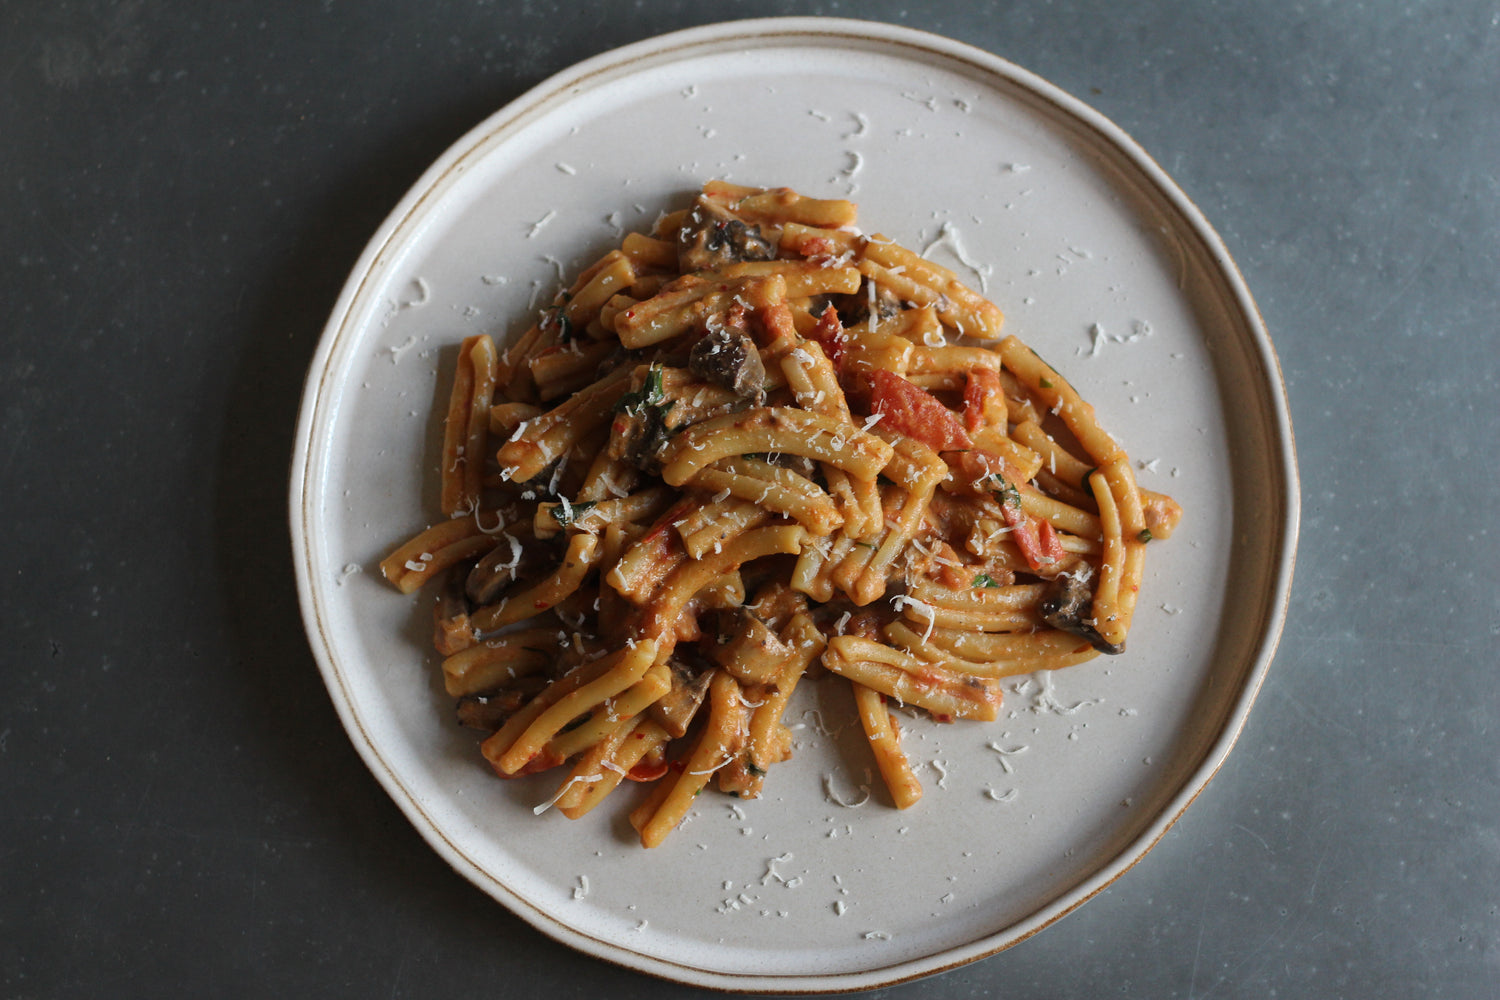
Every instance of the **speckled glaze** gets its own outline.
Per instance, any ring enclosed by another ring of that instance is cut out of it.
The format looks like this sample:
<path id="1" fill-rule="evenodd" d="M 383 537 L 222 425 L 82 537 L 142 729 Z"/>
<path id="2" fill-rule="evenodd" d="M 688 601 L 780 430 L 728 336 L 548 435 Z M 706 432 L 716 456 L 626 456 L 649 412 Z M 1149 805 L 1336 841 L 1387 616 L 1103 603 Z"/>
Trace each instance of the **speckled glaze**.
<path id="1" fill-rule="evenodd" d="M 1143 856 L 1210 779 L 1231 748 L 1271 661 L 1290 583 L 1299 514 L 1291 427 L 1271 345 L 1243 282 L 1209 225 L 1150 158 L 1099 114 L 1014 65 L 953 41 L 896 27 L 829 19 L 772 19 L 693 29 L 604 54 L 547 81 L 475 128 L 433 165 L 376 233 L 335 308 L 309 374 L 293 464 L 291 522 L 304 619 L 332 697 L 356 748 L 418 830 L 458 871 L 539 929 L 589 954 L 674 980 L 725 990 L 796 993 L 866 989 L 937 972 L 1011 946 L 1081 904 Z M 426 609 L 381 582 L 374 564 L 430 517 L 442 407 L 435 391 L 463 335 L 517 333 L 560 280 L 715 177 L 859 201 L 861 224 L 948 263 L 1007 311 L 1007 325 L 1071 379 L 1133 456 L 1142 485 L 1175 495 L 1188 514 L 1171 540 L 1152 546 L 1137 622 L 1125 655 L 1010 683 L 995 724 L 902 722 L 927 794 L 916 808 L 898 813 L 880 788 L 843 692 L 808 684 L 786 717 L 797 733 L 795 759 L 773 770 L 760 801 L 708 795 L 661 849 L 642 851 L 624 820 L 624 796 L 578 822 L 534 810 L 554 793 L 553 775 L 498 782 L 478 756 L 473 736 L 453 727 L 427 638 Z"/>

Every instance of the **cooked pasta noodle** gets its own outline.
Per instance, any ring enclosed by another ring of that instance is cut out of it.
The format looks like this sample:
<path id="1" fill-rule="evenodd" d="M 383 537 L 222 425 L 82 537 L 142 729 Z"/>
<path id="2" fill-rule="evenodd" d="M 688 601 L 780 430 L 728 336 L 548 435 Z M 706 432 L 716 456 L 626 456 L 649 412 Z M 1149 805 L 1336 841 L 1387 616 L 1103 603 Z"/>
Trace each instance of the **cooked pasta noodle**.
<path id="1" fill-rule="evenodd" d="M 690 207 L 663 216 L 651 233 L 633 233 L 587 269 L 502 353 L 486 335 L 464 340 L 454 368 L 439 466 L 441 520 L 397 546 L 380 567 L 403 593 L 444 579 L 433 615 L 444 684 L 465 723 L 486 731 L 480 753 L 503 778 L 555 769 L 566 775 L 548 806 L 578 819 L 627 781 L 656 783 L 630 814 L 644 846 L 660 845 L 707 786 L 754 799 L 772 766 L 791 758 L 795 745 L 783 715 L 804 677 L 849 684 L 873 760 L 898 808 L 917 803 L 922 786 L 900 746 L 901 713 L 924 713 L 939 721 L 996 719 L 1003 676 L 1060 668 L 1123 649 L 1140 592 L 1147 542 L 1168 536 L 1183 512 L 1169 497 L 1140 488 L 1124 451 L 1073 387 L 1017 338 L 1002 335 L 1002 312 L 951 272 L 886 238 L 859 233 L 853 203 L 711 181 Z"/>

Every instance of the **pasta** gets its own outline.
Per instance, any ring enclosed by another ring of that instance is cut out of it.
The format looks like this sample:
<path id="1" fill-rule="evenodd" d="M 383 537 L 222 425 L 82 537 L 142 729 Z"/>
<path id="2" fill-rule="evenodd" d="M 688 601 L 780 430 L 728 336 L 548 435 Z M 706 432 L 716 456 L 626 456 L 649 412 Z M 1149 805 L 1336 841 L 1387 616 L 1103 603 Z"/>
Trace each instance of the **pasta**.
<path id="1" fill-rule="evenodd" d="M 859 233 L 853 203 L 711 181 L 689 208 L 663 216 L 652 233 L 633 233 L 583 273 L 503 352 L 484 334 L 463 341 L 451 384 L 439 472 L 441 520 L 394 548 L 380 569 L 403 594 L 437 582 L 433 639 L 462 723 L 485 732 L 480 754 L 502 778 L 550 770 L 565 774 L 549 806 L 578 819 L 627 782 L 655 784 L 629 813 L 645 847 L 661 844 L 706 787 L 754 799 L 772 767 L 792 757 L 793 735 L 781 719 L 796 688 L 812 675 L 849 686 L 870 753 L 896 808 L 912 807 L 923 788 L 901 745 L 901 713 L 921 712 L 941 722 L 996 719 L 1004 676 L 1060 668 L 1123 651 L 1139 596 L 1147 543 L 1169 536 L 1183 513 L 1171 498 L 1139 488 L 1126 455 L 1073 386 L 1016 337 L 1002 335 L 1002 312 L 944 268 L 883 237 Z"/>

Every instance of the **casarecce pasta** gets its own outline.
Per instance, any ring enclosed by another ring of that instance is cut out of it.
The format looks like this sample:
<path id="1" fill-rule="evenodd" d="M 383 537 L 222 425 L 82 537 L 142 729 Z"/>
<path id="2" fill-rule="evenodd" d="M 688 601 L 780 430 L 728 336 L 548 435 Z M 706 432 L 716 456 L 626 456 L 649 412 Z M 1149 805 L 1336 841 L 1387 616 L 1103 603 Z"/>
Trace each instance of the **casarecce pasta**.
<path id="1" fill-rule="evenodd" d="M 434 641 L 462 723 L 485 732 L 481 755 L 504 778 L 551 769 L 564 776 L 550 805 L 577 819 L 628 780 L 654 784 L 629 815 L 645 847 L 659 845 L 706 787 L 756 798 L 771 767 L 792 757 L 793 735 L 781 719 L 795 689 L 811 674 L 843 679 L 893 803 L 906 809 L 922 796 L 891 702 L 943 721 L 996 719 L 1002 678 L 1122 652 L 1139 594 L 1147 543 L 1170 535 L 1182 512 L 1170 498 L 1139 487 L 1127 456 L 1065 378 L 1016 337 L 1002 335 L 1002 312 L 944 268 L 882 236 L 859 233 L 853 203 L 710 181 L 690 207 L 664 216 L 651 233 L 632 233 L 578 278 L 504 351 L 486 334 L 463 342 L 452 381 L 440 467 L 441 519 L 395 549 L 380 568 L 403 593 L 435 583 Z"/>

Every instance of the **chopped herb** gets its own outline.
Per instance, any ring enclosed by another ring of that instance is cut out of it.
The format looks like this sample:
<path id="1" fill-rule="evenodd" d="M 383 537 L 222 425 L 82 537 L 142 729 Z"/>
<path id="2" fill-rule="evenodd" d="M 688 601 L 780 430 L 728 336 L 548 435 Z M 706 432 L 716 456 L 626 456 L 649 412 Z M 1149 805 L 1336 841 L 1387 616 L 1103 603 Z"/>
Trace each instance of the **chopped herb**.
<path id="1" fill-rule="evenodd" d="M 676 401 L 668 398 L 664 390 L 662 368 L 653 364 L 648 368 L 642 387 L 637 391 L 625 393 L 614 407 L 614 412 L 638 423 L 627 436 L 630 442 L 629 453 L 640 468 L 647 468 L 665 448 L 668 442 L 682 427 L 669 425 L 667 417 Z M 685 425 L 686 421 L 680 421 L 679 425 Z"/>
<path id="2" fill-rule="evenodd" d="M 662 368 L 653 364 L 649 369 L 642 390 L 623 394 L 616 406 L 615 412 L 622 412 L 632 415 L 638 415 L 647 410 L 656 410 L 659 418 L 676 402 L 667 398 L 664 391 Z"/>
<path id="3" fill-rule="evenodd" d="M 551 511 L 553 517 L 560 526 L 566 527 L 577 522 L 588 511 L 597 505 L 597 501 L 567 503 L 562 503 L 552 506 Z"/>
<path id="4" fill-rule="evenodd" d="M 746 765 L 751 774 L 758 777 L 763 777 L 768 773 L 765 769 L 760 767 L 752 761 L 747 761 Z"/>
<path id="5" fill-rule="evenodd" d="M 1002 585 L 985 573 L 980 573 L 974 579 L 970 588 L 997 588 Z"/>
<path id="6" fill-rule="evenodd" d="M 1151 531 L 1147 528 L 1143 528 L 1138 534 L 1138 540 L 1144 543 L 1150 542 L 1153 538 Z"/>
<path id="7" fill-rule="evenodd" d="M 544 329 L 556 328 L 559 332 L 560 339 L 567 341 L 574 339 L 574 331 L 573 326 L 565 311 L 566 304 L 571 296 L 564 293 L 559 303 L 543 311 L 539 324 Z"/>
<path id="8" fill-rule="evenodd" d="M 1002 505 L 1013 508 L 1020 508 L 1022 504 L 1021 494 L 1017 486 L 1010 483 L 1000 474 L 993 474 L 991 478 L 998 484 L 995 488 L 999 494 Z"/>
<path id="9" fill-rule="evenodd" d="M 858 546 L 869 548 L 875 551 L 878 547 L 874 544 L 869 542 L 861 541 L 857 541 L 855 544 Z"/>
<path id="10" fill-rule="evenodd" d="M 1046 378 L 1042 378 L 1039 383 L 1041 388 L 1050 389 L 1054 387 L 1052 382 Z"/>

